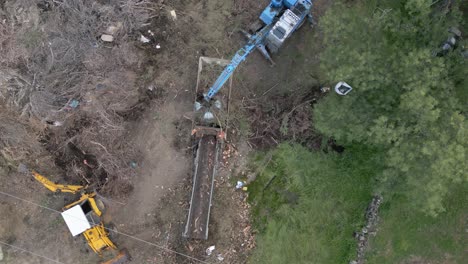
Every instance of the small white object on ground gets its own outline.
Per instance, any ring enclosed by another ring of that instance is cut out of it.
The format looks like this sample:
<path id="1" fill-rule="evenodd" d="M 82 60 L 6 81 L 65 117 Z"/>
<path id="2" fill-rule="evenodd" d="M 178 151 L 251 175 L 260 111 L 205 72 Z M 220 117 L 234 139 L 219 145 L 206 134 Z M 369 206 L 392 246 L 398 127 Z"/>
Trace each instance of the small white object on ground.
<path id="1" fill-rule="evenodd" d="M 194 105 L 195 112 L 196 111 L 197 111 L 201 109 L 202 107 L 201 103 L 200 103 L 196 101 Z"/>
<path id="2" fill-rule="evenodd" d="M 53 124 L 54 126 L 59 127 L 57 126 L 61 126 L 64 124 L 62 122 L 58 121 L 54 121 Z"/>
<path id="3" fill-rule="evenodd" d="M 117 22 L 116 24 L 108 26 L 105 32 L 105 34 L 112 35 L 116 34 L 123 26 L 123 23 L 121 22 Z"/>
<path id="4" fill-rule="evenodd" d="M 112 35 L 103 34 L 102 36 L 101 34 L 101 40 L 107 42 L 113 42 L 114 38 Z"/>
<path id="5" fill-rule="evenodd" d="M 220 100 L 216 100 L 214 104 L 216 108 L 221 109 L 222 105 L 221 101 Z"/>
<path id="6" fill-rule="evenodd" d="M 224 258 L 220 253 L 219 255 L 218 253 L 217 258 L 219 261 L 223 261 L 224 259 Z"/>
<path id="7" fill-rule="evenodd" d="M 175 10 L 171 10 L 170 13 L 171 16 L 174 21 L 175 19 L 176 21 L 177 17 Z"/>
<path id="8" fill-rule="evenodd" d="M 330 87 L 321 87 L 320 89 L 322 93 L 325 93 L 329 91 L 330 89 Z"/>
<path id="9" fill-rule="evenodd" d="M 206 253 L 209 257 L 215 249 L 215 246 L 214 245 L 209 247 L 206 249 Z"/>
<path id="10" fill-rule="evenodd" d="M 214 116 L 211 112 L 207 112 L 205 113 L 203 118 L 206 120 L 211 120 L 215 117 Z"/>
<path id="11" fill-rule="evenodd" d="M 156 49 L 160 49 L 161 47 L 159 43 L 155 46 Z"/>
<path id="12" fill-rule="evenodd" d="M 151 40 L 145 37 L 146 36 L 141 35 L 140 37 L 140 41 L 143 43 L 149 43 L 150 41 Z"/>
<path id="13" fill-rule="evenodd" d="M 237 181 L 236 189 L 240 189 L 244 186 L 245 182 L 239 181 Z"/>
<path id="14" fill-rule="evenodd" d="M 106 33 L 110 35 L 114 35 L 118 30 L 119 28 L 115 26 L 110 26 L 106 29 Z"/>

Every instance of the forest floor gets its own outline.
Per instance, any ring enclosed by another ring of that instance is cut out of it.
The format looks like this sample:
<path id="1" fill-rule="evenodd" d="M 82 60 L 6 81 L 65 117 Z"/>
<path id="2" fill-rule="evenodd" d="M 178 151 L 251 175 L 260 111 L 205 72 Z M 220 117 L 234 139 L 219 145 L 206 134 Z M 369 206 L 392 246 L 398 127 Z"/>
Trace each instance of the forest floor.
<path id="1" fill-rule="evenodd" d="M 0 173 L 0 191 L 33 202 L 43 207 L 5 196 L 0 199 L 0 239 L 14 247 L 3 245 L 4 263 L 51 263 L 50 259 L 63 263 L 97 263 L 100 259 L 88 247 L 81 236 L 71 237 L 59 214 L 44 208 L 49 208 L 60 211 L 63 206 L 73 201 L 77 196 L 64 193 L 52 194 L 32 179 L 30 175 L 16 169 L 21 162 L 60 183 L 96 184 L 101 190 L 106 209 L 103 219 L 106 224 L 111 223 L 118 232 L 110 235 L 119 248 L 127 248 L 136 263 L 198 263 L 174 251 L 208 262 L 245 263 L 254 244 L 254 233 L 250 226 L 249 206 L 246 202 L 246 193 L 234 190 L 235 177 L 248 174 L 247 157 L 252 150 L 275 146 L 281 139 L 302 137 L 319 140 L 307 128 L 311 122 L 309 109 L 299 105 L 319 97 L 318 57 L 320 33 L 316 29 L 306 26 L 300 29 L 274 58 L 277 64 L 274 68 L 257 53 L 252 54 L 234 75 L 231 114 L 232 123 L 225 150 L 230 156 L 224 160 L 216 178 L 208 241 L 193 241 L 181 238 L 187 215 L 191 190 L 192 158 L 190 135 L 191 121 L 187 118 L 192 110 L 199 55 L 227 59 L 246 42 L 238 30 L 245 28 L 256 19 L 268 1 L 219 1 L 215 0 L 193 1 L 175 0 L 158 4 L 159 10 L 151 7 L 151 12 L 157 12 L 143 27 L 124 35 L 116 35 L 113 43 L 101 43 L 103 48 L 94 52 L 84 50 L 85 79 L 76 79 L 83 91 L 78 90 L 80 106 L 66 109 L 63 126 L 52 126 L 51 118 L 63 118 L 62 109 L 54 116 L 38 114 L 33 101 L 21 110 L 33 112 L 29 117 L 17 118 L 14 106 L 4 110 L 3 114 L 12 113 L 1 120 L 23 120 L 18 124 L 28 136 L 19 139 L 24 143 L 25 156 L 1 160 Z M 38 34 L 44 31 L 43 18 L 53 16 L 48 6 L 49 1 L 37 1 L 37 7 L 22 9 L 8 1 L 0 1 L 4 18 L 10 18 L 11 13 L 35 15 L 24 23 L 37 21 Z M 48 41 L 51 48 L 46 50 L 52 73 L 59 56 L 67 57 L 68 51 L 59 54 L 53 50 L 55 40 L 48 35 L 37 43 L 34 31 L 27 31 L 26 37 L 17 39 L 43 45 Z M 32 84 L 51 81 L 31 67 L 4 61 L 1 69 L 12 69 L 32 79 Z M 102 104 L 120 116 L 103 115 L 97 119 L 93 114 L 100 113 Z M 327 1 L 316 1 L 314 14 L 320 15 L 328 5 Z M 111 1 L 95 1 L 102 10 L 114 7 Z M 140 33 L 149 37 L 152 42 L 147 46 L 139 42 Z M 20 247 L 49 258 L 49 260 L 23 252 Z M 83 155 L 96 163 L 83 166 Z M 204 250 L 214 244 L 215 250 L 209 257 Z M 283 102 L 288 93 L 295 94 L 287 104 Z M 113 160 L 114 148 L 122 154 Z M 38 85 L 33 92 L 46 90 Z M 176 20 L 171 14 L 172 9 L 177 14 Z M 62 80 L 54 76 L 54 84 Z M 74 24 L 67 25 L 71 28 L 79 26 Z M 74 87 L 77 83 L 66 83 Z M 120 25 L 114 20 L 112 25 Z"/>

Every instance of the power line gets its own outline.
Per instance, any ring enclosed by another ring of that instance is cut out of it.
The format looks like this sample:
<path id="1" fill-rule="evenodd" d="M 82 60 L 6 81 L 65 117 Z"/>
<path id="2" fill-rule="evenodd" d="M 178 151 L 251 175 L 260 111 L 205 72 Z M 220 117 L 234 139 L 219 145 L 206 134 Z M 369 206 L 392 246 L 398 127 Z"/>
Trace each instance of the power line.
<path id="1" fill-rule="evenodd" d="M 55 263 L 62 264 L 66 264 L 64 263 L 50 258 L 33 252 L 23 248 L 16 246 L 10 244 L 2 241 L 0 241 L 0 244 L 2 244 L 18 250 L 20 250 L 22 251 L 38 257 L 51 261 Z"/>
<path id="2" fill-rule="evenodd" d="M 185 254 L 171 249 L 142 239 L 122 232 L 105 227 L 103 228 L 107 230 L 127 237 L 128 237 L 137 241 L 142 242 L 147 244 L 158 248 L 161 250 L 170 252 L 196 261 L 201 263 L 208 264 L 210 263 L 199 259 Z M 55 209 L 44 206 L 28 200 L 19 197 L 2 191 L 0 191 L 0 194 L 19 200 L 23 202 L 31 204 L 50 211 L 61 214 L 62 212 Z M 78 220 L 83 221 L 85 221 L 80 218 L 75 217 Z M 56 262 L 59 263 L 61 262 Z"/>

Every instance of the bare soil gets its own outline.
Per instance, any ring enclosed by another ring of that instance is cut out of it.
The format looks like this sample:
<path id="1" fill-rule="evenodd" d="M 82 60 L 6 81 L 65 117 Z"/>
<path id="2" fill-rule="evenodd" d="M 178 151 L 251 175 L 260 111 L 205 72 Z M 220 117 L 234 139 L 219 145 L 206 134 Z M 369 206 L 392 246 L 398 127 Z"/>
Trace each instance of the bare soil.
<path id="1" fill-rule="evenodd" d="M 189 206 L 193 156 L 190 136 L 191 122 L 189 118 L 192 110 L 199 56 L 229 58 L 245 41 L 237 31 L 247 27 L 260 13 L 269 1 L 172 0 L 151 2 L 151 18 L 139 28 L 115 36 L 114 43 L 104 45 L 103 49 L 83 51 L 83 66 L 87 75 L 76 79 L 72 95 L 80 99 L 80 105 L 76 110 L 56 108 L 60 114 L 52 116 L 65 122 L 62 127 L 55 127 L 34 116 L 21 117 L 25 124 L 14 131 L 28 131 L 32 141 L 23 148 L 16 140 L 0 147 L 18 151 L 14 159 L 0 158 L 0 190 L 53 209 L 58 210 L 77 197 L 69 194 L 51 194 L 27 174 L 16 172 L 17 165 L 22 162 L 59 182 L 84 184 L 88 182 L 101 193 L 107 210 L 103 218 L 106 224 L 112 223 L 117 231 L 139 238 L 135 239 L 121 234 L 112 233 L 112 238 L 119 247 L 128 249 L 135 263 L 198 263 L 194 260 L 171 252 L 175 251 L 214 263 L 246 263 L 250 251 L 255 245 L 253 230 L 250 224 L 246 193 L 235 190 L 234 184 L 236 177 L 247 173 L 246 161 L 251 149 L 276 145 L 281 138 L 292 138 L 310 134 L 300 128 L 311 121 L 307 108 L 294 108 L 295 105 L 311 103 L 318 94 L 320 84 L 316 72 L 318 58 L 305 55 L 320 49 L 313 43 L 320 32 L 305 27 L 292 37 L 281 52 L 273 57 L 278 65 L 273 68 L 257 53 L 252 54 L 236 73 L 233 82 L 231 125 L 215 185 L 208 240 L 189 240 L 182 237 Z M 59 214 L 0 194 L 0 240 L 64 263 L 99 263 L 99 258 L 88 247 L 82 237 L 71 237 Z M 2 245 L 5 256 L 4 263 L 13 264 L 51 262 Z M 1 69 L 13 69 L 30 78 L 23 83 L 33 82 L 35 75 L 15 64 L 3 60 Z M 53 1 L 37 1 L 39 11 L 32 14 L 41 16 Z M 297 94 L 297 98 L 284 106 L 283 93 L 293 91 Z M 105 9 L 118 8 L 110 1 L 96 1 Z M 150 44 L 139 43 L 141 33 L 152 40 Z M 279 134 L 282 124 L 295 133 Z M 214 244 L 215 250 L 209 257 L 204 250 Z M 9 115 L 20 120 L 21 109 L 11 108 L 18 113 Z M 316 1 L 320 13 L 324 8 L 326 1 Z M 9 54 L 11 61 L 21 60 L 18 54 Z M 121 21 L 129 28 L 136 20 Z M 171 17 L 170 10 L 176 11 L 177 19 Z M 285 114 L 288 120 L 297 120 L 284 125 Z M 60 77 L 53 84 L 60 88 Z M 97 39 L 104 28 L 92 36 Z M 120 21 L 114 20 L 108 25 L 116 25 Z M 271 123 L 274 127 L 266 128 L 265 123 Z M 10 73 L 9 80 L 18 79 Z"/>

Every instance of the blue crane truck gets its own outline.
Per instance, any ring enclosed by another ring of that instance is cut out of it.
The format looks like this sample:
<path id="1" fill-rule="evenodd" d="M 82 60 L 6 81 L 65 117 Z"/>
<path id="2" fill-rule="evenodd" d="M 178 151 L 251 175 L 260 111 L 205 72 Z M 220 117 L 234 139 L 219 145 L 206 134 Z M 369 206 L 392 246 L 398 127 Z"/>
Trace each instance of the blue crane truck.
<path id="1" fill-rule="evenodd" d="M 307 18 L 312 23 L 311 9 L 312 5 L 312 0 L 272 0 L 268 6 L 263 11 L 260 16 L 260 19 L 263 24 L 259 30 L 251 34 L 244 32 L 248 39 L 247 44 L 236 52 L 230 63 L 224 70 L 209 90 L 204 96 L 206 101 L 211 100 L 223 86 L 241 62 L 243 62 L 252 51 L 256 49 L 260 51 L 263 56 L 271 62 L 273 62 L 269 53 L 276 53 L 283 44 L 287 38 L 303 24 Z"/>

